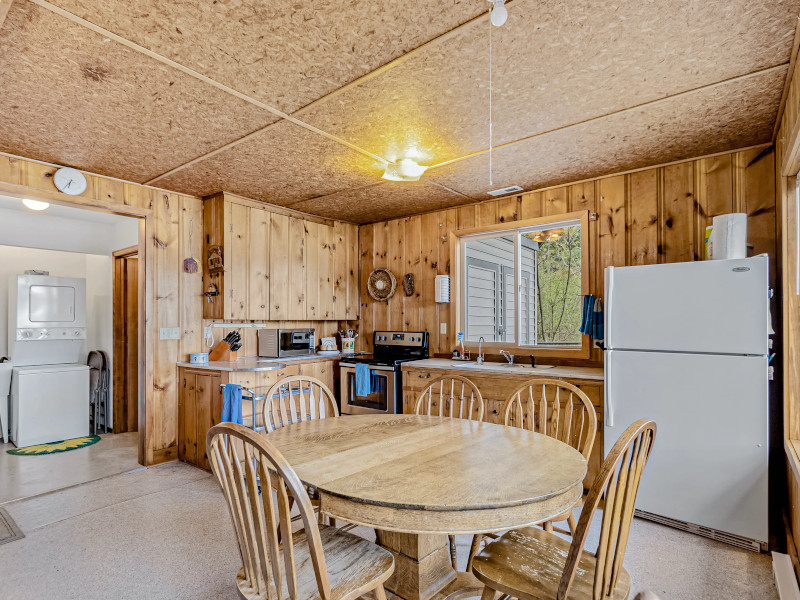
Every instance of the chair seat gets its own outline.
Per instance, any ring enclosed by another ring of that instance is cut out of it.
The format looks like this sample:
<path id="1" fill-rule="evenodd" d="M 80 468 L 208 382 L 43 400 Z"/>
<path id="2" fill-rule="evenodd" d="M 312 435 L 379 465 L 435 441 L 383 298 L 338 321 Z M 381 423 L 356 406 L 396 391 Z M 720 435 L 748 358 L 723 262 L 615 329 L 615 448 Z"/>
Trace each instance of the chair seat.
<path id="1" fill-rule="evenodd" d="M 357 536 L 326 525 L 319 525 L 320 535 L 331 588 L 331 600 L 353 600 L 363 594 L 365 589 L 371 589 L 381 584 L 391 576 L 394 570 L 394 559 L 391 553 L 369 541 Z M 293 535 L 293 542 L 298 588 L 297 600 L 316 600 L 321 598 L 316 580 L 305 533 L 301 532 Z M 244 568 L 237 573 L 237 583 L 240 596 L 247 600 L 260 600 L 274 595 L 261 594 L 245 579 Z M 289 598 L 285 578 L 282 582 L 282 591 L 281 598 Z"/>
<path id="2" fill-rule="evenodd" d="M 555 600 L 571 543 L 539 528 L 531 527 L 508 532 L 498 540 L 487 545 L 474 559 L 473 574 L 482 582 L 492 588 L 523 600 Z M 591 600 L 596 560 L 591 553 L 584 550 L 568 596 L 569 600 Z M 627 600 L 630 589 L 630 576 L 622 567 L 617 585 L 610 598 L 614 600 Z"/>

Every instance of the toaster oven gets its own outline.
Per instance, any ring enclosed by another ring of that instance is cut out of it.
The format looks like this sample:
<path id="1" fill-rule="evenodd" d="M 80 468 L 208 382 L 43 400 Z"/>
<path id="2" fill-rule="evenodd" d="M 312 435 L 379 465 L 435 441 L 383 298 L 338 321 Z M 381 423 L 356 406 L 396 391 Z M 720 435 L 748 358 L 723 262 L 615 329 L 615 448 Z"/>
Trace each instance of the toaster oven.
<path id="1" fill-rule="evenodd" d="M 315 350 L 315 329 L 269 329 L 263 328 L 258 330 L 258 357 L 278 358 L 313 354 Z"/>

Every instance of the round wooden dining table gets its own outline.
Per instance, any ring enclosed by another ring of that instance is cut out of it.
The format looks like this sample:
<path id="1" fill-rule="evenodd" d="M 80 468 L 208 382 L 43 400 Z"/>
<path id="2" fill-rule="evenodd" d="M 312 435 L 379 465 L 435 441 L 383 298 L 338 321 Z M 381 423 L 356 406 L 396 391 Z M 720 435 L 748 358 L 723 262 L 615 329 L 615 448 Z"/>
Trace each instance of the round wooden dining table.
<path id="1" fill-rule="evenodd" d="M 450 561 L 447 534 L 490 533 L 542 523 L 572 507 L 581 496 L 587 467 L 584 457 L 572 447 L 553 438 L 519 428 L 459 419 L 412 415 L 358 415 L 299 422 L 266 434 L 295 470 L 301 480 L 318 491 L 321 510 L 332 517 L 376 529 L 378 542 L 395 555 L 395 573 L 384 587 L 404 600 L 427 600 L 446 589 L 449 594 L 457 575 Z"/>

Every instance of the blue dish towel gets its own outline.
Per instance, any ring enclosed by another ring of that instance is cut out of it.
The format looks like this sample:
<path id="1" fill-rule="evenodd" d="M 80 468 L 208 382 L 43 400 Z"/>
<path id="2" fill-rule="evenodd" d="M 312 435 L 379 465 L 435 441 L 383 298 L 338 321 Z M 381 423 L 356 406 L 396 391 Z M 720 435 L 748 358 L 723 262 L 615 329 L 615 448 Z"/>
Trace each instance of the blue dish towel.
<path id="1" fill-rule="evenodd" d="M 581 325 L 579 331 L 583 334 L 590 335 L 592 330 L 591 321 L 593 316 L 594 296 L 590 294 L 583 296 L 582 317 Z"/>
<path id="2" fill-rule="evenodd" d="M 600 340 L 604 339 L 604 316 L 602 304 L 602 300 L 590 294 L 583 297 L 583 304 L 582 319 L 580 329 L 581 334 L 589 335 L 591 339 Z"/>
<path id="3" fill-rule="evenodd" d="M 223 391 L 223 405 L 222 409 L 221 422 L 233 422 L 243 425 L 242 408 L 242 395 L 241 386 L 234 384 L 226 384 Z"/>
<path id="4" fill-rule="evenodd" d="M 602 303 L 602 299 L 596 297 L 593 308 L 593 328 L 591 334 L 592 339 L 599 340 L 604 340 L 604 316 Z"/>
<path id="5" fill-rule="evenodd" d="M 355 366 L 355 393 L 357 397 L 367 397 L 371 392 L 371 371 L 368 366 L 370 365 L 358 363 Z"/>

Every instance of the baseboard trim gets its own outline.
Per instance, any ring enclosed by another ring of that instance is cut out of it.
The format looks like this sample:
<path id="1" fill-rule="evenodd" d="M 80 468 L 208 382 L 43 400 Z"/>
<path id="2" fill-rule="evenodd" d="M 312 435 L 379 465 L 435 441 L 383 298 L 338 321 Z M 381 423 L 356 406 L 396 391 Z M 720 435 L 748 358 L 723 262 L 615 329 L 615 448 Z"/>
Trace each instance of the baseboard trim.
<path id="1" fill-rule="evenodd" d="M 793 565 L 790 557 L 786 554 L 776 552 L 772 552 L 773 564 L 773 572 L 775 583 L 780 600 L 800 600 L 800 588 L 796 579 Z"/>

